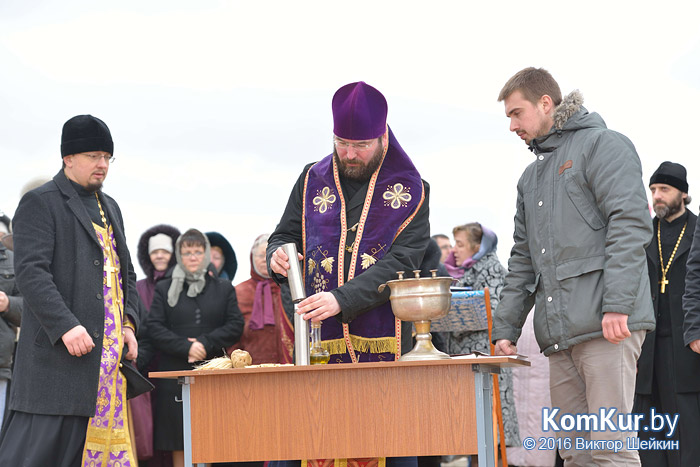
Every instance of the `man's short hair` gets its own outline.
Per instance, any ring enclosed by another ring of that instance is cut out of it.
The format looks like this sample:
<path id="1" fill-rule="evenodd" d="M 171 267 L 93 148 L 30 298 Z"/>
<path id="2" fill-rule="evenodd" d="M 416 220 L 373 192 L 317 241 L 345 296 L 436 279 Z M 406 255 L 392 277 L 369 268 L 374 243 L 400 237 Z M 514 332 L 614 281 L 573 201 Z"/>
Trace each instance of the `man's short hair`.
<path id="1" fill-rule="evenodd" d="M 529 67 L 520 71 L 511 77 L 501 90 L 498 98 L 498 102 L 503 101 L 516 91 L 520 91 L 525 99 L 534 104 L 536 104 L 543 95 L 549 95 L 555 106 L 559 105 L 562 100 L 562 96 L 560 88 L 558 84 L 547 70 L 540 68 Z"/>
<path id="2" fill-rule="evenodd" d="M 444 234 L 435 234 L 431 236 L 432 239 L 437 241 L 439 239 L 450 240 L 448 236 Z"/>

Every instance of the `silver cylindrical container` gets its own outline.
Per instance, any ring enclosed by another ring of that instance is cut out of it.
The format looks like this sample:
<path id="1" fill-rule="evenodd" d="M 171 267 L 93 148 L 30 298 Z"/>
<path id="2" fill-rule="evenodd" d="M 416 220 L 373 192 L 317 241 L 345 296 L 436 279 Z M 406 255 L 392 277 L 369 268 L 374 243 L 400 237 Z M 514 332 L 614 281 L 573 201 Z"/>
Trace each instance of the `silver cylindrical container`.
<path id="1" fill-rule="evenodd" d="M 297 313 L 297 306 L 298 302 L 302 301 L 306 296 L 300 264 L 297 253 L 296 245 L 293 243 L 282 244 L 282 248 L 287 255 L 290 268 L 287 272 L 288 281 L 294 306 L 295 358 L 295 365 L 310 365 L 309 330 L 309 323 L 303 319 L 303 316 Z"/>
<path id="2" fill-rule="evenodd" d="M 295 243 L 286 243 L 281 247 L 289 259 L 290 268 L 287 272 L 288 281 L 293 302 L 297 303 L 307 297 L 306 296 L 302 273 L 297 251 Z"/>
<path id="3" fill-rule="evenodd" d="M 310 346 L 309 341 L 310 337 L 309 330 L 309 323 L 304 319 L 302 315 L 296 313 L 297 309 L 297 303 L 294 307 L 295 314 L 294 319 L 295 343 L 295 348 L 294 352 L 295 358 L 295 365 L 310 365 Z"/>

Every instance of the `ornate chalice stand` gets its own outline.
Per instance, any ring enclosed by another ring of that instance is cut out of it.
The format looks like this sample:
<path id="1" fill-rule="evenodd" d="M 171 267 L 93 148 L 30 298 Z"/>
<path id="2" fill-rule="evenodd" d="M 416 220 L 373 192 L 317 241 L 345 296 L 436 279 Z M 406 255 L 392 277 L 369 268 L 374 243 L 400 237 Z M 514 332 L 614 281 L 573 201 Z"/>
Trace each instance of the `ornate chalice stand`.
<path id="1" fill-rule="evenodd" d="M 416 344 L 412 350 L 400 357 L 399 361 L 450 359 L 450 356 L 436 349 L 432 343 L 432 337 L 430 333 L 431 320 L 443 317 L 450 311 L 451 297 L 450 286 L 454 280 L 450 277 L 436 277 L 437 270 L 431 270 L 432 277 L 420 277 L 420 270 L 414 270 L 414 278 L 403 279 L 404 271 L 397 272 L 399 278 L 388 282 L 379 287 L 380 293 L 387 285 L 390 289 L 391 293 L 390 297 L 392 309 L 395 316 L 404 321 L 410 321 L 414 323 L 416 330 Z"/>

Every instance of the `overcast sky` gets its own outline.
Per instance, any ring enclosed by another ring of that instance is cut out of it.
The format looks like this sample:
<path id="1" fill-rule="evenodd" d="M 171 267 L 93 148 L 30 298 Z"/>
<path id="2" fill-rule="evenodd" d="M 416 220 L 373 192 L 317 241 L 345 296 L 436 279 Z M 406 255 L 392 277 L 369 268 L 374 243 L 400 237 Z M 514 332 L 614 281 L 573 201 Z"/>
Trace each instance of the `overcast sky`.
<path id="1" fill-rule="evenodd" d="M 499 234 L 499 256 L 505 265 L 511 245 L 517 179 L 534 157 L 516 135 L 510 133 L 498 92 L 510 75 L 527 66 L 546 67 L 558 81 L 564 94 L 579 88 L 589 111 L 600 113 L 609 127 L 626 135 L 635 143 L 644 167 L 644 184 L 664 159 L 687 166 L 694 213 L 700 200 L 700 163 L 696 112 L 700 109 L 700 2 L 662 2 L 663 8 L 651 8 L 637 1 L 542 2 L 278 1 L 59 1 L 0 1 L 0 208 L 12 216 L 25 183 L 35 177 L 52 177 L 60 168 L 60 134 L 63 123 L 73 115 L 89 113 L 103 119 L 112 130 L 116 157 L 104 189 L 120 203 L 134 261 L 139 235 L 156 223 L 219 231 L 232 242 L 240 263 L 234 284 L 249 278 L 249 250 L 256 235 L 274 230 L 293 184 L 306 163 L 320 159 L 332 150 L 331 97 L 338 87 L 361 79 L 379 89 L 388 99 L 390 127 L 432 189 L 430 203 L 432 233 L 449 233 L 457 225 L 477 220 Z"/>

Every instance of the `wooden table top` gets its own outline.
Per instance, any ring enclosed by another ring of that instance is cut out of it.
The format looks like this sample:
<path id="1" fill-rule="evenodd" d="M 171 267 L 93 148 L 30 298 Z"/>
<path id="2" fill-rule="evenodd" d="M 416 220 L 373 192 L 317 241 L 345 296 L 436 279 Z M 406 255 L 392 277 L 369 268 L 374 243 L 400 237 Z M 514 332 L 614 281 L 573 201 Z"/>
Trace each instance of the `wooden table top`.
<path id="1" fill-rule="evenodd" d="M 432 366 L 451 365 L 471 365 L 475 364 L 492 365 L 502 367 L 515 367 L 530 366 L 530 362 L 525 356 L 499 356 L 461 355 L 454 356 L 450 359 L 438 360 L 404 361 L 378 362 L 364 362 L 356 364 L 335 364 L 295 366 L 295 365 L 236 368 L 228 369 L 196 370 L 189 370 L 158 372 L 150 372 L 148 377 L 171 379 L 182 377 L 204 376 L 211 375 L 264 373 L 273 372 L 293 372 L 302 371 L 306 372 L 325 371 L 342 371 L 360 369 L 398 367 Z"/>

